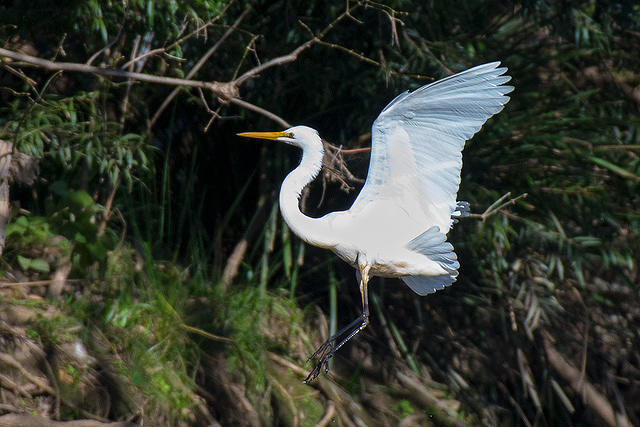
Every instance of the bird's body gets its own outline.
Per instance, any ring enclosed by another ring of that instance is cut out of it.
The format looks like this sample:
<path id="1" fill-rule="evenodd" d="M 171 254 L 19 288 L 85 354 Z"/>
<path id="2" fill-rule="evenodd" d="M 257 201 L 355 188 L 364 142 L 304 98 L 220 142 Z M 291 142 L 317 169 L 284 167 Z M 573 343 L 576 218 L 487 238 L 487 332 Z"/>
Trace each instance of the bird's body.
<path id="1" fill-rule="evenodd" d="M 299 211 L 299 199 L 303 188 L 316 177 L 321 169 L 324 154 L 322 140 L 314 129 L 304 126 L 296 126 L 281 132 L 252 132 L 240 134 L 249 137 L 278 140 L 300 147 L 303 151 L 301 162 L 283 181 L 279 201 L 283 217 L 292 230 L 307 243 L 331 250 L 356 269 L 363 303 L 363 314 L 328 340 L 313 356 L 321 358 L 307 380 L 314 379 L 339 347 L 368 324 L 368 280 L 373 276 L 401 278 L 414 292 L 423 295 L 434 292 L 454 282 L 458 274 L 459 265 L 452 245 L 446 242 L 446 235 L 457 216 L 464 216 L 468 209 L 468 203 L 456 201 L 462 163 L 462 150 L 466 141 L 477 132 L 488 118 L 500 111 L 509 99 L 506 95 L 514 88 L 504 85 L 511 77 L 503 75 L 507 68 L 498 68 L 498 62 L 478 66 L 422 87 L 412 92 L 404 92 L 387 105 L 373 124 L 371 160 L 366 182 L 350 209 L 330 213 L 320 218 L 312 218 Z M 337 345 L 336 339 L 346 335 Z"/>
<path id="2" fill-rule="evenodd" d="M 283 217 L 295 233 L 309 244 L 331 250 L 347 263 L 358 269 L 358 258 L 366 257 L 370 267 L 370 275 L 384 277 L 397 277 L 413 275 L 421 275 L 434 276 L 446 274 L 437 264 L 429 260 L 425 256 L 407 248 L 407 243 L 423 231 L 425 222 L 414 214 L 419 211 L 417 201 L 408 199 L 405 205 L 408 209 L 398 209 L 397 197 L 380 198 L 364 207 L 359 211 L 348 210 L 332 212 L 320 218 L 308 217 L 299 210 L 298 205 L 301 189 L 318 175 L 322 165 L 323 149 L 322 141 L 315 130 L 305 126 L 297 126 L 290 129 L 296 135 L 305 135 L 305 139 L 312 142 L 315 150 L 303 151 L 303 157 L 299 166 L 285 178 L 281 188 L 279 203 Z M 397 188 L 390 189 L 395 196 L 403 194 L 401 183 Z M 372 224 L 385 225 L 375 230 L 370 229 Z"/>

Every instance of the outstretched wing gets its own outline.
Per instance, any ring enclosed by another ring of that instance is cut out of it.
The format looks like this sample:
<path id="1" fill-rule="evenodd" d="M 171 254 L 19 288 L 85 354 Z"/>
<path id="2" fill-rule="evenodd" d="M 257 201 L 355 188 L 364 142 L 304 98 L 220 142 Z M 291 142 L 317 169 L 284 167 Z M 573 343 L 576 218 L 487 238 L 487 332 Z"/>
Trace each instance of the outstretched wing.
<path id="1" fill-rule="evenodd" d="M 372 129 L 372 148 L 369 171 L 365 184 L 350 210 L 356 218 L 359 213 L 375 211 L 377 205 L 386 210 L 384 217 L 388 219 L 403 218 L 402 232 L 397 235 L 399 239 L 413 238 L 432 226 L 437 226 L 441 233 L 447 234 L 452 222 L 451 217 L 456 208 L 456 195 L 459 187 L 462 162 L 462 150 L 466 141 L 478 132 L 487 119 L 501 111 L 510 98 L 506 94 L 512 91 L 514 87 L 504 85 L 511 77 L 503 75 L 507 68 L 499 68 L 499 61 L 475 67 L 412 91 L 402 93 L 386 106 L 374 123 Z M 387 222 L 379 227 L 389 227 Z"/>

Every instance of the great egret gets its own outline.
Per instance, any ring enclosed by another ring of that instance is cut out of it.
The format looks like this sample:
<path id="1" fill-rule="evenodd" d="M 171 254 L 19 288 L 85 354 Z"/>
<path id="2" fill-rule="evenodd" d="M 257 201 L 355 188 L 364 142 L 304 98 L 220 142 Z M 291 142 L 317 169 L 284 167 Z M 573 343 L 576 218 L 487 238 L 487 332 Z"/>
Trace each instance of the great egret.
<path id="1" fill-rule="evenodd" d="M 316 177 L 321 169 L 324 154 L 322 141 L 316 130 L 305 126 L 296 126 L 281 132 L 249 132 L 237 134 L 246 137 L 280 141 L 302 148 L 302 158 L 298 166 L 283 181 L 279 197 L 281 213 L 291 230 L 307 243 L 334 251 L 339 257 L 355 268 L 361 294 L 362 314 L 326 341 L 311 357 L 319 360 L 304 382 L 313 381 L 323 369 L 328 372 L 328 362 L 335 352 L 369 323 L 368 282 L 372 276 L 401 278 L 416 294 L 427 295 L 452 284 L 458 275 L 459 264 L 452 245 L 446 241 L 446 235 L 456 218 L 468 214 L 468 203 L 456 201 L 462 163 L 462 150 L 466 141 L 474 135 L 490 117 L 498 113 L 509 100 L 508 94 L 514 87 L 503 85 L 511 79 L 498 61 L 472 68 L 409 92 L 401 93 L 384 108 L 372 126 L 372 146 L 369 169 L 365 184 L 350 209 L 331 213 L 319 218 L 308 217 L 298 208 L 302 189 Z"/>

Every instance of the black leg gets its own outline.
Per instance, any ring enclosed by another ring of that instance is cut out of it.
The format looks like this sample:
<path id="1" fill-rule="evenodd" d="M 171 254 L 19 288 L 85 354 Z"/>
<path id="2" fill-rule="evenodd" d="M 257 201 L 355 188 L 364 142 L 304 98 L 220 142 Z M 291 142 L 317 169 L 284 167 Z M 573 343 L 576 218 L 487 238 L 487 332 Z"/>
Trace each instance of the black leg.
<path id="1" fill-rule="evenodd" d="M 317 357 L 323 353 L 328 348 L 334 348 L 333 352 L 338 349 L 334 347 L 336 340 L 349 331 L 355 328 L 362 322 L 362 316 L 360 316 L 341 329 L 324 342 L 307 360 L 307 362 Z"/>
<path id="2" fill-rule="evenodd" d="M 360 286 L 363 309 L 362 314 L 332 336 L 319 347 L 309 359 L 319 358 L 317 363 L 307 377 L 303 382 L 308 383 L 316 379 L 324 368 L 325 375 L 329 369 L 329 360 L 333 357 L 334 353 L 369 324 L 368 287 L 368 277 L 365 275 L 360 281 Z M 335 343 L 342 335 L 347 335 L 336 345 Z"/>
<path id="3" fill-rule="evenodd" d="M 303 382 L 308 383 L 316 379 L 324 368 L 324 372 L 327 373 L 329 369 L 329 361 L 333 356 L 335 352 L 369 324 L 369 315 L 364 313 L 362 315 L 355 319 L 348 325 L 323 343 L 309 359 L 310 360 L 317 357 L 318 360 L 314 367 L 307 377 Z M 335 344 L 336 340 L 341 336 L 348 333 L 336 346 Z"/>

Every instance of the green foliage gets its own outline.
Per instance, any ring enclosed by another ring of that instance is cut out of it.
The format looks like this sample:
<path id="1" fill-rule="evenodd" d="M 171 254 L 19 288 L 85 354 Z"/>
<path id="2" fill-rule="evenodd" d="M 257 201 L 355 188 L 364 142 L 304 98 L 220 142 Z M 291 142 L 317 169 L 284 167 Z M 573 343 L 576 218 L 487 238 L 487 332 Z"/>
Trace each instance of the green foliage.
<path id="1" fill-rule="evenodd" d="M 45 212 L 47 216 L 20 215 L 6 228 L 8 260 L 12 260 L 14 256 L 19 266 L 25 271 L 31 270 L 41 273 L 48 273 L 51 269 L 51 264 L 57 264 L 70 258 L 76 275 L 86 275 L 89 268 L 106 264 L 108 251 L 112 250 L 117 242 L 117 237 L 112 229 L 102 234 L 98 232 L 102 218 L 103 208 L 94 201 L 86 191 L 70 191 L 64 182 L 55 182 L 50 187 L 53 197 L 47 200 Z M 40 253 L 41 257 L 27 256 Z"/>
<path id="2" fill-rule="evenodd" d="M 68 240 L 61 238 L 52 230 L 51 225 L 47 218 L 43 217 L 22 215 L 6 226 L 7 245 L 5 257 L 5 262 L 16 261 L 18 265 L 24 272 L 49 273 L 52 268 L 50 264 L 55 263 L 55 257 L 59 256 L 63 258 L 71 253 L 71 246 Z"/>
<path id="3" fill-rule="evenodd" d="M 449 233 L 463 267 L 455 287 L 420 300 L 389 279 L 372 285 L 373 324 L 331 368 L 349 393 L 330 399 L 336 403 L 353 395 L 390 425 L 424 413 L 424 405 L 403 394 L 366 402 L 389 373 L 405 371 L 446 384 L 440 399 L 459 399 L 454 418 L 478 425 L 581 424 L 592 422 L 593 409 L 550 363 L 542 341 L 551 335 L 558 350 L 620 411 L 637 424 L 640 419 L 634 385 L 638 380 L 638 272 L 640 221 L 640 123 L 638 107 L 640 7 L 634 2 L 462 2 L 397 0 L 357 7 L 325 36 L 326 44 L 307 48 L 294 63 L 268 69 L 241 87 L 241 97 L 293 122 L 315 126 L 328 140 L 352 149 L 384 105 L 397 93 L 483 62 L 503 60 L 516 88 L 506 109 L 467 145 L 459 199 L 470 201 L 476 214 L 507 192 L 529 195 L 485 220 L 464 219 Z M 260 146 L 238 141 L 233 134 L 246 129 L 276 129 L 267 119 L 204 95 L 211 109 L 221 108 L 206 134 L 203 129 L 211 118 L 198 91 L 183 89 L 153 127 L 148 121 L 173 88 L 116 81 L 72 73 L 56 74 L 24 68 L 32 83 L 12 72 L 0 74 L 0 137 L 40 160 L 42 173 L 33 191 L 12 186 L 13 217 L 8 225 L 2 272 L 47 276 L 64 256 L 72 259 L 74 277 L 85 279 L 82 290 L 58 303 L 73 321 L 47 320 L 27 331 L 27 336 L 59 343 L 54 334 L 79 325 L 103 333 L 112 368 L 132 395 L 140 394 L 165 417 L 157 423 L 195 422 L 197 387 L 203 387 L 222 424 L 243 423 L 231 415 L 241 406 L 225 386 L 232 383 L 260 413 L 262 423 L 296 419 L 284 414 L 292 399 L 280 377 L 291 374 L 271 365 L 269 351 L 301 365 L 312 347 L 309 320 L 297 306 L 330 306 L 329 331 L 357 314 L 352 272 L 333 257 L 307 247 L 292 234 L 278 214 L 277 190 L 282 177 L 298 160 L 289 147 Z M 31 8 L 0 6 L 0 14 L 17 24 L 0 27 L 2 47 L 34 49 L 44 58 L 84 63 L 109 42 L 92 63 L 118 68 L 131 58 L 162 46 L 166 51 L 136 63 L 136 72 L 183 77 L 248 5 L 210 1 L 89 1 L 55 5 L 60 13 L 45 20 L 50 2 L 39 2 Z M 248 16 L 199 72 L 197 79 L 223 81 L 294 49 L 311 37 L 307 27 L 316 34 L 343 11 L 344 3 L 309 1 L 254 3 Z M 344 196 L 330 181 L 312 185 L 304 206 L 313 217 L 348 206 L 356 191 Z M 366 174 L 366 156 L 347 155 L 348 166 L 361 178 Z M 316 397 L 307 406 L 315 423 L 322 412 Z M 320 329 L 314 322 L 312 338 L 319 338 Z M 2 63 L 6 70 L 15 71 L 15 64 Z"/>
<path id="4" fill-rule="evenodd" d="M 75 9 L 77 22 L 75 27 L 75 31 L 82 31 L 83 24 L 90 23 L 89 27 L 92 33 L 99 35 L 102 42 L 107 43 L 120 31 L 120 25 L 127 25 L 130 31 L 146 32 L 151 28 L 156 32 L 155 36 L 162 40 L 171 40 L 182 35 L 185 25 L 201 26 L 204 22 L 217 16 L 224 6 L 224 2 L 217 0 L 194 1 L 176 0 L 157 1 L 151 0 L 128 0 L 120 2 L 115 2 L 99 0 L 89 0 Z"/>
<path id="5" fill-rule="evenodd" d="M 401 417 L 404 418 L 409 416 L 415 413 L 415 408 L 412 407 L 411 403 L 407 400 L 400 400 L 396 406 L 395 410 L 399 412 Z"/>
<path id="6" fill-rule="evenodd" d="M 48 265 L 47 261 L 41 258 L 28 258 L 18 255 L 17 257 L 17 261 L 21 268 L 26 271 L 31 270 L 42 273 L 48 273 L 50 270 L 49 263 Z"/>
<path id="7" fill-rule="evenodd" d="M 15 143 L 17 150 L 43 160 L 57 162 L 59 168 L 71 170 L 86 169 L 90 179 L 97 179 L 107 176 L 113 184 L 122 177 L 130 188 L 134 179 L 139 179 L 139 175 L 149 171 L 148 148 L 145 137 L 139 134 L 131 133 L 123 134 L 121 125 L 104 119 L 105 112 L 100 106 L 101 101 L 99 92 L 94 92 L 79 92 L 70 97 L 50 95 L 25 103 L 23 99 L 18 98 L 5 109 L 7 114 L 0 136 Z"/>
<path id="8" fill-rule="evenodd" d="M 74 265 L 84 268 L 90 266 L 93 262 L 104 263 L 107 255 L 107 251 L 114 248 L 116 243 L 116 235 L 112 229 L 103 234 L 99 234 L 100 222 L 103 218 L 104 208 L 96 203 L 87 192 L 82 190 L 72 191 L 66 188 L 66 183 L 56 182 L 51 185 L 51 191 L 55 196 L 60 196 L 56 202 L 50 201 L 49 212 L 49 217 L 55 226 L 57 231 L 73 243 L 74 247 L 72 259 Z"/>

